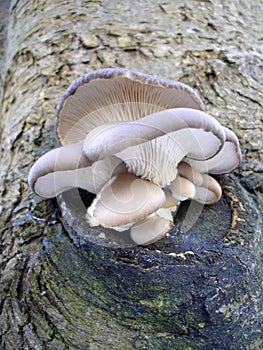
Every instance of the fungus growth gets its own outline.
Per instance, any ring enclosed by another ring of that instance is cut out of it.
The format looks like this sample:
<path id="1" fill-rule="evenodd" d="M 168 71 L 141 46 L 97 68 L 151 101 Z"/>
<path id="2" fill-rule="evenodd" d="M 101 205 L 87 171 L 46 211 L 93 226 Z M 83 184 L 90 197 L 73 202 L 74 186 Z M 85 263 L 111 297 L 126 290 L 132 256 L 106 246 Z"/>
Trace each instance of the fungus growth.
<path id="1" fill-rule="evenodd" d="M 120 232 L 129 230 L 131 239 L 137 244 L 145 245 L 155 242 L 167 234 L 173 225 L 173 216 L 176 212 L 181 201 L 191 199 L 203 204 L 213 204 L 220 200 L 222 192 L 220 184 L 210 175 L 224 174 L 231 171 L 239 165 L 241 158 L 239 143 L 235 134 L 207 113 L 199 96 L 185 84 L 161 79 L 148 75 L 123 69 L 102 69 L 88 74 L 76 80 L 66 91 L 57 107 L 56 116 L 56 132 L 60 147 L 45 154 L 34 164 L 29 173 L 29 184 L 38 195 L 48 198 L 54 197 L 72 188 L 81 188 L 96 195 L 83 218 L 92 226 L 100 225 Z"/>

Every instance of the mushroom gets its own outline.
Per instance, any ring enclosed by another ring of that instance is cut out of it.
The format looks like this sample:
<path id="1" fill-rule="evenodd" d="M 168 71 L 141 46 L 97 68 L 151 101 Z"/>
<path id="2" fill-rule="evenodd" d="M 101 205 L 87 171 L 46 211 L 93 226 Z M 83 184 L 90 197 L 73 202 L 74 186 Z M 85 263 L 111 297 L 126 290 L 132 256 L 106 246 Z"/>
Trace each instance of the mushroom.
<path id="1" fill-rule="evenodd" d="M 80 188 L 96 194 L 111 177 L 118 173 L 127 172 L 125 165 L 116 157 L 112 157 L 92 163 L 83 155 L 82 148 L 82 142 L 77 143 L 72 145 L 68 145 L 51 151 L 45 154 L 34 164 L 29 173 L 29 183 L 34 192 L 43 197 L 48 198 L 54 197 L 72 188 Z"/>
<path id="2" fill-rule="evenodd" d="M 175 108 L 161 111 L 132 122 L 109 124 L 111 125 L 96 128 L 86 136 L 84 143 L 84 151 L 87 158 L 93 161 L 104 158 L 123 150 L 130 146 L 145 147 L 142 144 L 150 140 L 159 140 L 159 137 L 170 134 L 172 138 L 172 133 L 176 132 L 175 139 L 185 148 L 189 147 L 188 157 L 195 159 L 208 159 L 219 151 L 225 141 L 225 134 L 222 126 L 216 119 L 204 112 L 188 108 Z M 192 143 L 195 141 L 197 144 L 195 148 Z M 136 149 L 137 148 L 133 148 L 132 152 Z M 127 135 L 124 139 L 123 135 Z"/>
<path id="3" fill-rule="evenodd" d="M 178 172 L 182 177 L 177 177 L 174 183 L 178 182 L 179 178 L 189 182 L 192 184 L 192 192 L 187 193 L 186 189 L 191 187 L 182 186 L 178 186 L 180 192 L 180 188 L 183 188 L 185 195 L 185 199 L 192 198 L 198 202 L 204 204 L 212 204 L 217 202 L 220 200 L 222 193 L 221 187 L 217 181 L 212 177 L 207 174 L 202 174 L 197 170 L 193 168 L 187 163 L 181 162 L 178 167 Z M 177 198 L 176 191 L 175 191 L 174 197 Z M 211 161 L 209 158 L 208 162 Z M 213 159 L 218 156 L 215 156 Z"/>
<path id="4" fill-rule="evenodd" d="M 178 108 L 159 112 L 141 119 L 140 122 L 146 125 L 155 126 L 157 130 L 167 133 L 166 134 L 140 144 L 129 147 L 114 155 L 119 158 L 126 164 L 128 171 L 153 182 L 163 187 L 168 185 L 176 178 L 178 164 L 186 157 L 191 159 L 206 160 L 214 156 L 222 147 L 225 141 L 225 133 L 219 122 L 209 115 L 203 112 L 191 109 Z"/>
<path id="5" fill-rule="evenodd" d="M 169 232 L 172 227 L 173 223 L 173 218 L 170 210 L 164 209 L 159 209 L 154 213 L 150 215 L 145 219 L 138 222 L 130 228 L 130 235 L 134 242 L 139 245 L 148 245 L 153 243 L 162 238 Z"/>
<path id="6" fill-rule="evenodd" d="M 176 200 L 183 201 L 190 198 L 194 198 L 196 194 L 196 188 L 194 184 L 190 181 L 185 178 L 178 176 L 177 176 L 173 182 L 167 187 L 171 192 L 172 193 L 172 197 L 176 199 Z"/>
<path id="7" fill-rule="evenodd" d="M 222 193 L 222 191 L 221 187 L 217 181 L 212 177 L 207 174 L 202 174 L 203 181 L 201 185 L 195 187 L 196 191 L 195 196 L 194 194 L 193 199 L 200 203 L 205 204 L 213 204 L 219 201 L 221 197 Z"/>
<path id="8" fill-rule="evenodd" d="M 79 187 L 97 195 L 87 210 L 86 219 L 91 226 L 101 226 L 119 231 L 129 230 L 134 243 L 146 245 L 152 243 L 161 238 L 169 231 L 173 223 L 173 213 L 177 211 L 181 201 L 192 199 L 204 204 L 212 204 L 219 200 L 222 193 L 221 186 L 210 174 L 219 174 L 231 171 L 240 164 L 241 156 L 238 140 L 232 131 L 222 126 L 215 118 L 204 112 L 204 106 L 198 95 L 190 88 L 183 84 L 124 69 L 102 69 L 88 74 L 76 80 L 65 92 L 56 109 L 56 132 L 60 147 L 45 154 L 34 164 L 29 174 L 29 184 L 35 192 L 44 197 L 53 197 L 73 187 Z"/>
<path id="9" fill-rule="evenodd" d="M 108 68 L 91 72 L 79 78 L 67 89 L 57 107 L 56 112 L 56 132 L 58 140 L 62 145 L 74 143 L 85 139 L 86 135 L 96 127 L 105 124 L 113 122 L 124 122 L 137 120 L 143 117 L 165 109 L 182 107 L 202 110 L 206 110 L 200 98 L 195 91 L 188 86 L 182 83 L 163 79 L 126 69 L 112 68 Z"/>
<path id="10" fill-rule="evenodd" d="M 104 227 L 114 228 L 117 230 L 121 231 L 125 230 L 135 223 L 143 219 L 158 210 L 165 202 L 166 198 L 162 189 L 158 186 L 146 180 L 141 179 L 131 174 L 125 173 L 116 175 L 108 182 L 105 185 L 97 195 L 92 204 L 87 211 L 87 219 L 91 226 L 95 226 L 100 225 Z"/>
<path id="11" fill-rule="evenodd" d="M 100 190 L 103 179 L 109 180 L 108 176 L 98 177 L 98 184 L 93 185 L 89 183 L 91 177 L 94 178 L 94 171 L 90 167 L 91 163 L 85 154 L 86 148 L 82 150 L 83 141 L 86 137 L 95 127 L 100 126 L 104 127 L 104 123 L 112 123 L 136 120 L 144 116 L 166 108 L 183 107 L 204 110 L 204 106 L 199 96 L 189 87 L 182 83 L 162 79 L 149 75 L 123 69 L 102 69 L 89 73 L 78 79 L 66 90 L 56 109 L 56 133 L 59 143 L 63 146 L 58 149 L 50 152 L 40 158 L 32 168 L 29 175 L 29 183 L 32 189 L 40 195 L 49 198 L 55 196 L 71 187 L 80 187 L 94 192 L 95 187 Z M 100 163 L 95 167 L 102 169 L 106 164 Z M 145 141 L 140 135 L 140 141 Z"/>
<path id="12" fill-rule="evenodd" d="M 223 146 L 219 152 L 212 158 L 205 161 L 201 160 L 188 159 L 184 160 L 193 168 L 197 170 L 202 173 L 204 172 L 212 174 L 222 174 L 230 172 L 238 166 L 241 161 L 241 154 L 239 142 L 237 137 L 234 132 L 224 126 L 223 128 L 225 135 L 225 141 Z"/>
<path id="13" fill-rule="evenodd" d="M 179 163 L 178 167 L 178 171 L 179 175 L 191 181 L 193 184 L 197 185 L 201 185 L 203 181 L 203 178 L 199 171 L 198 171 L 192 167 L 188 164 L 182 161 L 182 162 Z"/>
<path id="14" fill-rule="evenodd" d="M 58 172 L 64 170 L 72 170 L 80 168 L 84 168 L 90 166 L 91 162 L 86 158 L 83 152 L 83 141 L 79 141 L 79 142 L 54 149 L 43 155 L 32 167 L 29 172 L 28 181 L 30 186 L 37 194 L 45 196 L 39 187 L 38 183 L 39 179 L 40 179 L 51 173 Z M 51 187 L 55 184 L 50 183 Z M 51 196 L 47 196 L 48 199 Z"/>

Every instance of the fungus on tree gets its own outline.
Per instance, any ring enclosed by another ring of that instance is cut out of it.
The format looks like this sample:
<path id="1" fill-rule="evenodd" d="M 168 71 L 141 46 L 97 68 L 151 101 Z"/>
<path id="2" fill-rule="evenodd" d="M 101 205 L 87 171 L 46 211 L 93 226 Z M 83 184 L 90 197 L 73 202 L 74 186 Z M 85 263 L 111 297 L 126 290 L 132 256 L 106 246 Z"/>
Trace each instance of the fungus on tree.
<path id="1" fill-rule="evenodd" d="M 184 84 L 157 78 L 152 76 L 123 69 L 102 69 L 86 75 L 76 80 L 63 95 L 56 112 L 56 132 L 60 147 L 45 154 L 34 164 L 29 173 L 29 184 L 34 191 L 41 196 L 51 198 L 71 188 L 77 187 L 96 194 L 95 199 L 87 209 L 87 213 L 83 220 L 87 220 L 91 226 L 99 225 L 120 231 L 129 230 L 131 237 L 135 243 L 144 245 L 152 243 L 161 238 L 171 229 L 174 215 L 181 201 L 192 199 L 204 204 L 213 204 L 220 200 L 222 191 L 220 185 L 210 174 L 221 174 L 229 172 L 236 168 L 240 162 L 241 156 L 238 139 L 232 131 L 224 127 L 214 118 L 205 112 L 203 103 L 197 94 L 189 87 Z"/>

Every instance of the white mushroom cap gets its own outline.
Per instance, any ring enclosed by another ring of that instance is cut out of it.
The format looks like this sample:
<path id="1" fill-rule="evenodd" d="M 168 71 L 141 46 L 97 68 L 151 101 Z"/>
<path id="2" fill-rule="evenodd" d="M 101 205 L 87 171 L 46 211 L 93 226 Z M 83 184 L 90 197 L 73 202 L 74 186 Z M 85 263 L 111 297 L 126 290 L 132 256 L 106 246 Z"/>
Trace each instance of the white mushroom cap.
<path id="1" fill-rule="evenodd" d="M 184 162 L 180 162 L 178 166 L 178 171 L 179 175 L 187 179 L 196 185 L 201 185 L 203 181 L 202 174 L 201 176 L 200 172 L 193 168 L 188 164 Z"/>
<path id="2" fill-rule="evenodd" d="M 204 110 L 204 106 L 199 96 L 195 93 L 193 89 L 182 83 L 158 78 L 153 76 L 132 71 L 125 69 L 102 69 L 91 72 L 77 79 L 66 91 L 57 107 L 56 122 L 56 130 L 58 139 L 62 145 L 76 142 L 85 138 L 91 130 L 100 125 L 118 121 L 133 121 L 162 110 L 179 107 L 183 107 Z"/>
<path id="3" fill-rule="evenodd" d="M 178 176 L 177 176 L 175 180 L 167 187 L 171 192 L 173 197 L 177 200 L 182 201 L 192 198 L 194 198 L 196 194 L 196 188 L 194 184 L 190 181 L 185 178 Z"/>
<path id="4" fill-rule="evenodd" d="M 186 159 L 185 161 L 193 168 L 200 172 L 204 173 L 202 172 L 213 174 L 222 174 L 230 172 L 238 166 L 241 161 L 242 156 L 238 139 L 234 132 L 227 128 L 223 127 L 226 136 L 226 140 L 221 150 L 213 157 L 205 161 L 201 160 Z"/>
<path id="5" fill-rule="evenodd" d="M 130 231 L 130 235 L 134 242 L 139 245 L 147 245 L 155 242 L 159 240 L 165 236 L 169 232 L 172 227 L 173 223 L 173 218 L 170 211 L 166 209 L 159 209 L 158 211 L 150 215 L 143 220 L 137 223 L 131 227 Z"/>
<path id="6" fill-rule="evenodd" d="M 201 186 L 196 186 L 196 193 L 193 199 L 200 203 L 205 204 L 213 204 L 219 201 L 221 197 L 222 193 L 222 189 L 218 182 L 212 177 L 206 174 L 202 174 L 203 180 L 203 182 Z"/>
<path id="7" fill-rule="evenodd" d="M 125 174 L 119 174 L 114 177 L 103 187 L 94 200 L 92 204 L 88 209 L 87 214 L 87 219 L 92 226 L 103 225 L 101 226 L 121 229 L 120 227 L 124 225 L 126 230 L 128 224 L 132 224 L 143 219 L 157 210 L 165 203 L 165 195 L 162 189 L 158 186 L 146 180 L 140 179 L 133 175 L 127 173 Z"/>

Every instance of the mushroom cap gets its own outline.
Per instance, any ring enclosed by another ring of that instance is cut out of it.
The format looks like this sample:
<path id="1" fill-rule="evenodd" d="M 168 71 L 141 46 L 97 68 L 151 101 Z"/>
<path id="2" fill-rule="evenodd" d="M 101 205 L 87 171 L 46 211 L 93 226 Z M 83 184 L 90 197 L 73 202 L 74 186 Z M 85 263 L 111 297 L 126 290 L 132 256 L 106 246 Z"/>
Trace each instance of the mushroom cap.
<path id="1" fill-rule="evenodd" d="M 188 164 L 184 162 L 180 162 L 178 166 L 178 172 L 180 176 L 189 180 L 194 184 L 197 185 L 201 185 L 203 181 L 203 180 L 202 176 L 200 172 L 193 168 Z"/>
<path id="2" fill-rule="evenodd" d="M 237 168 L 241 161 L 242 157 L 241 153 L 240 146 L 238 139 L 234 132 L 227 128 L 223 127 L 226 139 L 224 144 L 220 151 L 213 157 L 205 161 L 201 160 L 188 159 L 184 160 L 193 168 L 200 172 L 204 173 L 208 173 L 216 175 L 219 174 L 224 174 L 230 172 L 236 168 Z"/>
<path id="3" fill-rule="evenodd" d="M 173 197 L 177 200 L 182 201 L 192 198 L 196 195 L 196 188 L 194 184 L 192 182 L 185 178 L 180 176 L 177 176 L 173 182 L 167 187 L 171 192 Z"/>
<path id="4" fill-rule="evenodd" d="M 130 235 L 134 242 L 139 245 L 147 245 L 155 242 L 159 240 L 165 236 L 167 232 L 169 232 L 172 227 L 173 223 L 173 218 L 171 212 L 167 209 L 159 209 L 157 212 L 150 215 L 143 220 L 137 223 L 131 227 L 130 231 Z"/>
<path id="5" fill-rule="evenodd" d="M 117 158 L 113 156 L 96 162 L 91 165 L 74 169 L 69 169 L 65 168 L 62 170 L 50 169 L 50 172 L 39 176 L 36 180 L 33 187 L 34 192 L 43 197 L 48 198 L 55 197 L 63 192 L 73 188 L 80 188 L 92 193 L 98 193 L 109 179 L 119 173 L 127 172 L 125 165 Z"/>
<path id="6" fill-rule="evenodd" d="M 131 174 L 125 173 L 114 176 L 100 191 L 87 211 L 87 219 L 92 226 L 102 225 L 104 227 L 118 228 L 123 225 L 132 224 L 143 219 L 157 210 L 165 203 L 166 198 L 162 189 L 158 186 L 148 181 L 138 178 Z"/>
<path id="7" fill-rule="evenodd" d="M 219 201 L 221 197 L 222 193 L 222 189 L 219 183 L 212 177 L 207 174 L 202 174 L 203 180 L 202 185 L 198 186 L 196 186 L 196 191 L 195 195 L 193 199 L 198 202 L 202 204 L 213 204 Z"/>
<path id="8" fill-rule="evenodd" d="M 205 110 L 203 103 L 197 93 L 191 88 L 183 83 L 159 78 L 150 75 L 128 70 L 129 69 L 108 68 L 91 72 L 79 78 L 66 90 L 56 108 L 56 131 L 59 142 L 63 145 L 76 142 L 83 139 L 95 127 L 106 123 L 120 121 L 132 121 L 165 109 L 182 107 Z"/>
<path id="9" fill-rule="evenodd" d="M 83 141 L 79 141 L 79 142 L 69 145 L 62 147 L 57 148 L 48 152 L 39 158 L 34 164 L 30 170 L 28 180 L 30 187 L 38 194 L 45 197 L 49 198 L 54 196 L 57 194 L 51 195 L 53 190 L 49 191 L 48 188 L 50 186 L 54 187 L 55 183 L 46 183 L 44 179 L 47 179 L 46 175 L 47 176 L 52 173 L 53 174 L 57 172 L 64 172 L 65 170 L 69 171 L 90 166 L 91 162 L 86 158 L 83 152 Z M 37 182 L 40 181 L 48 191 L 47 191 L 50 195 L 45 196 L 46 190 L 42 193 L 41 185 Z M 49 177 L 47 178 L 52 181 Z"/>

